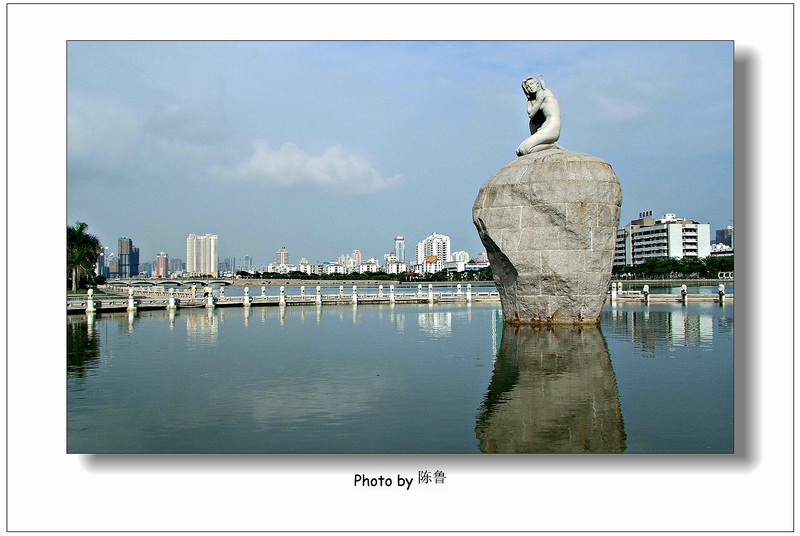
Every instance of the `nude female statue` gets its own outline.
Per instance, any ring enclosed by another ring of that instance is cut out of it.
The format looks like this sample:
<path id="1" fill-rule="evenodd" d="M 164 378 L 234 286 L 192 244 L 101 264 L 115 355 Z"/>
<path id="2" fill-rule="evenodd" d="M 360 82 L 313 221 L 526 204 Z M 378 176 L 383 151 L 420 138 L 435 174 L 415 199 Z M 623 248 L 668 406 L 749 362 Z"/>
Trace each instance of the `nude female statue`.
<path id="1" fill-rule="evenodd" d="M 527 77 L 522 82 L 522 86 L 527 98 L 527 110 L 530 120 L 530 128 L 531 136 L 525 139 L 518 147 L 516 154 L 521 156 L 545 149 L 559 139 L 561 127 L 561 116 L 559 104 L 551 91 L 545 88 L 543 77 L 540 74 L 540 82 L 533 77 Z"/>

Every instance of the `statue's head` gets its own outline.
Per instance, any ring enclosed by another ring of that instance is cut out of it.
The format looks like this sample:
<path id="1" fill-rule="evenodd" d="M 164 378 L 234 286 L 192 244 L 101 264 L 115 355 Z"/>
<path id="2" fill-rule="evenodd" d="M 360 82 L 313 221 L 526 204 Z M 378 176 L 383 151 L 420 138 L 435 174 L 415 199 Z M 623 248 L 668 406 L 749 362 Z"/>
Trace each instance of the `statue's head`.
<path id="1" fill-rule="evenodd" d="M 541 87 L 538 81 L 533 77 L 526 77 L 522 82 L 522 88 L 526 95 L 532 95 L 536 93 Z"/>

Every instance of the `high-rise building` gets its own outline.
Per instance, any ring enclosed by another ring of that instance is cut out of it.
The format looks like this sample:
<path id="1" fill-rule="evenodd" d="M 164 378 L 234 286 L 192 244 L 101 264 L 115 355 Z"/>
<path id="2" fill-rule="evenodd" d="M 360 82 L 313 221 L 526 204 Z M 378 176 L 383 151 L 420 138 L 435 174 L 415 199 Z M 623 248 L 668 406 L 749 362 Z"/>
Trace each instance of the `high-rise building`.
<path id="1" fill-rule="evenodd" d="M 435 273 L 444 269 L 446 263 L 451 262 L 450 243 L 450 236 L 434 233 L 417 244 L 416 257 L 416 264 L 424 267 L 422 272 L 426 273 L 431 272 Z"/>
<path id="2" fill-rule="evenodd" d="M 436 256 L 439 261 L 446 262 L 451 261 L 450 246 L 450 237 L 443 234 L 433 233 L 417 245 L 416 263 L 423 263 L 427 257 Z"/>
<path id="3" fill-rule="evenodd" d="M 285 247 L 281 247 L 276 253 L 276 265 L 288 265 L 289 261 L 289 254 Z"/>
<path id="4" fill-rule="evenodd" d="M 614 261 L 614 266 L 632 266 L 640 264 L 651 258 L 674 258 L 693 257 L 704 258 L 710 254 L 710 225 L 683 218 L 677 218 L 675 214 L 667 213 L 660 219 L 644 217 L 631 221 L 629 225 L 617 231 Z"/>
<path id="5" fill-rule="evenodd" d="M 173 274 L 180 273 L 185 270 L 185 265 L 182 259 L 177 258 L 173 258 L 169 260 L 169 271 Z"/>
<path id="6" fill-rule="evenodd" d="M 169 273 L 168 270 L 169 260 L 167 254 L 161 251 L 156 258 L 156 264 L 154 276 L 164 278 L 168 277 Z"/>
<path id="7" fill-rule="evenodd" d="M 250 255 L 246 255 L 244 256 L 243 269 L 244 271 L 249 272 L 253 270 L 252 259 Z"/>
<path id="8" fill-rule="evenodd" d="M 716 230 L 716 244 L 723 244 L 731 247 L 732 249 L 734 246 L 734 230 L 733 226 L 726 226 L 726 228 L 721 230 Z"/>
<path id="9" fill-rule="evenodd" d="M 191 275 L 210 275 L 217 278 L 218 272 L 218 236 L 209 234 L 201 235 L 190 234 L 187 239 L 187 272 Z"/>
<path id="10" fill-rule="evenodd" d="M 133 245 L 131 238 L 121 237 L 118 240 L 118 259 L 116 277 L 127 278 L 135 276 L 139 274 L 139 249 Z"/>
<path id="11" fill-rule="evenodd" d="M 394 253 L 398 261 L 403 262 L 405 261 L 405 249 L 404 238 L 401 236 L 396 236 L 394 243 Z"/>

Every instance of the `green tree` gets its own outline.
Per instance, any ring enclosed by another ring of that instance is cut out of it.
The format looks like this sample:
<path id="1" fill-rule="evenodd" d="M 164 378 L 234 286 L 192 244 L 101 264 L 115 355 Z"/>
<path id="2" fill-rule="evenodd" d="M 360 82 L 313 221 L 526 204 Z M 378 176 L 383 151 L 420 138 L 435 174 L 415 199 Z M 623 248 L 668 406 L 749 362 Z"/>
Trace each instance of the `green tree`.
<path id="1" fill-rule="evenodd" d="M 78 221 L 75 225 L 67 227 L 67 268 L 68 280 L 71 280 L 73 292 L 79 289 L 80 278 L 84 276 L 88 279 L 94 277 L 94 268 L 101 250 L 101 246 L 97 237 L 87 232 L 88 226 L 85 222 Z"/>

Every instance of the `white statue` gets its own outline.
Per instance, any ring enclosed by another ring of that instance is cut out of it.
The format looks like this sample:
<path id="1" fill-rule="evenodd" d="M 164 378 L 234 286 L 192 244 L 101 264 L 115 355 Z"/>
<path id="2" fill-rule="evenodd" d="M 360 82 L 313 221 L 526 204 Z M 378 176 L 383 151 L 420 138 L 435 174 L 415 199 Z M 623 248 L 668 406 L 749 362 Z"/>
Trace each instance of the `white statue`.
<path id="1" fill-rule="evenodd" d="M 533 77 L 527 77 L 522 82 L 522 86 L 527 98 L 527 110 L 530 120 L 530 128 L 531 136 L 525 139 L 518 147 L 516 154 L 521 156 L 551 147 L 559 139 L 561 127 L 561 116 L 559 104 L 552 92 L 546 88 L 541 74 L 539 82 Z"/>

